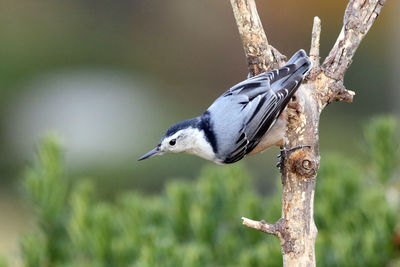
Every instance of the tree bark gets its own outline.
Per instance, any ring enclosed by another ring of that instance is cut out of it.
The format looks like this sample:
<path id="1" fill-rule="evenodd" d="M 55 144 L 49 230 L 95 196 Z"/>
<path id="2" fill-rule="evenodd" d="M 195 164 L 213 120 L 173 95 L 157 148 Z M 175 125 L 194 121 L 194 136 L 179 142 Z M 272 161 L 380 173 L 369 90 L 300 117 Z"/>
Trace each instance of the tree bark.
<path id="1" fill-rule="evenodd" d="M 283 266 L 315 266 L 315 242 L 317 235 L 317 229 L 314 222 L 314 196 L 317 173 L 320 163 L 318 127 L 320 115 L 327 104 L 336 101 L 342 101 L 351 102 L 355 93 L 346 89 L 343 83 L 344 76 L 361 41 L 365 36 L 378 16 L 386 0 L 350 0 L 345 11 L 342 31 L 324 63 L 320 66 L 319 48 L 321 28 L 321 20 L 315 16 L 312 32 L 310 55 L 313 64 L 313 68 L 299 89 L 286 110 L 288 116 L 286 134 L 284 142 L 282 174 L 282 217 L 274 224 L 269 224 L 264 221 L 255 221 L 243 217 L 243 224 L 247 226 L 276 236 L 280 239 L 283 257 Z M 236 21 L 243 44 L 249 68 L 249 72 L 253 75 L 284 65 L 284 57 L 274 48 L 268 44 L 267 38 L 258 15 L 254 0 L 230 0 Z M 284 152 L 288 149 L 301 145 L 305 147 L 291 152 Z"/>

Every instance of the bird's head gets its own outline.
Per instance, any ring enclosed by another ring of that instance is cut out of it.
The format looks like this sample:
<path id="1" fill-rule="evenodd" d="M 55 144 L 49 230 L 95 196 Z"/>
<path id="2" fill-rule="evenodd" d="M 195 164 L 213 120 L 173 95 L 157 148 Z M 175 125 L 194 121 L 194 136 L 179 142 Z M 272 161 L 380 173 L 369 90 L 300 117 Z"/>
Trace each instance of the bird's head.
<path id="1" fill-rule="evenodd" d="M 203 146 L 206 141 L 203 133 L 198 127 L 198 118 L 189 120 L 183 121 L 176 124 L 169 128 L 161 139 L 160 143 L 152 150 L 147 153 L 138 159 L 140 161 L 157 155 L 161 155 L 165 153 L 177 153 L 184 152 L 197 155 L 202 157 L 202 150 L 204 150 Z"/>

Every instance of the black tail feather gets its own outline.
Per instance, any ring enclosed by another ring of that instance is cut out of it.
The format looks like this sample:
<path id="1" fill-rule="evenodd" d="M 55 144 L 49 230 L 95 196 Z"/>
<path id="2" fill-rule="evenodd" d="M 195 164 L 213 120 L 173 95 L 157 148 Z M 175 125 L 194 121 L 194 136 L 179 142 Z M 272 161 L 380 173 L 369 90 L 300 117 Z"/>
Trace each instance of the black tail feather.
<path id="1" fill-rule="evenodd" d="M 310 71 L 312 67 L 312 63 L 307 55 L 304 50 L 300 50 L 294 54 L 289 60 L 285 66 L 276 71 L 276 76 L 277 76 L 271 84 L 271 87 L 275 92 L 283 88 L 289 89 L 290 88 L 297 89 L 298 86 L 289 86 L 293 83 L 300 84 L 304 76 Z"/>

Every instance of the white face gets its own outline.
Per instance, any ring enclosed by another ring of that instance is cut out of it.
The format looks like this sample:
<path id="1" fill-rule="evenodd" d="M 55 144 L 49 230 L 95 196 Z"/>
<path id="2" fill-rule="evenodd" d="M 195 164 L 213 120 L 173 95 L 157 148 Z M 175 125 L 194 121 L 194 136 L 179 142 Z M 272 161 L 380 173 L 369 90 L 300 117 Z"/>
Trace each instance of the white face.
<path id="1" fill-rule="evenodd" d="M 165 138 L 162 142 L 160 147 L 160 151 L 165 152 L 170 152 L 175 153 L 184 152 L 190 149 L 190 143 L 187 139 L 188 135 L 187 136 L 186 130 L 179 130 L 179 131 L 172 135 L 172 136 Z"/>
<path id="2" fill-rule="evenodd" d="M 184 152 L 196 155 L 203 158 L 210 160 L 215 160 L 215 155 L 210 144 L 206 140 L 203 132 L 197 129 L 193 128 L 188 128 L 180 130 L 171 136 L 164 139 L 160 146 L 160 151 L 163 152 L 177 153 Z"/>

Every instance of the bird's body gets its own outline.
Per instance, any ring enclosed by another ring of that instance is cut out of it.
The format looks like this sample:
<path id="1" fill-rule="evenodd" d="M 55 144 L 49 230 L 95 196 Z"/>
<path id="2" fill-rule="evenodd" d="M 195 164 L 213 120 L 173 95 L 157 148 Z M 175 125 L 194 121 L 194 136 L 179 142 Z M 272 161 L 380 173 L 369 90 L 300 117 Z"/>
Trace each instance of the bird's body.
<path id="1" fill-rule="evenodd" d="M 286 119 L 283 112 L 305 75 L 311 68 L 311 62 L 304 51 L 300 50 L 291 58 L 283 68 L 260 74 L 244 81 L 234 86 L 222 95 L 201 115 L 195 118 L 180 122 L 171 127 L 165 134 L 157 147 L 139 159 L 141 160 L 165 152 L 184 152 L 196 155 L 219 164 L 233 163 L 248 155 L 254 154 L 262 151 L 273 145 L 281 145 L 286 126 Z"/>

